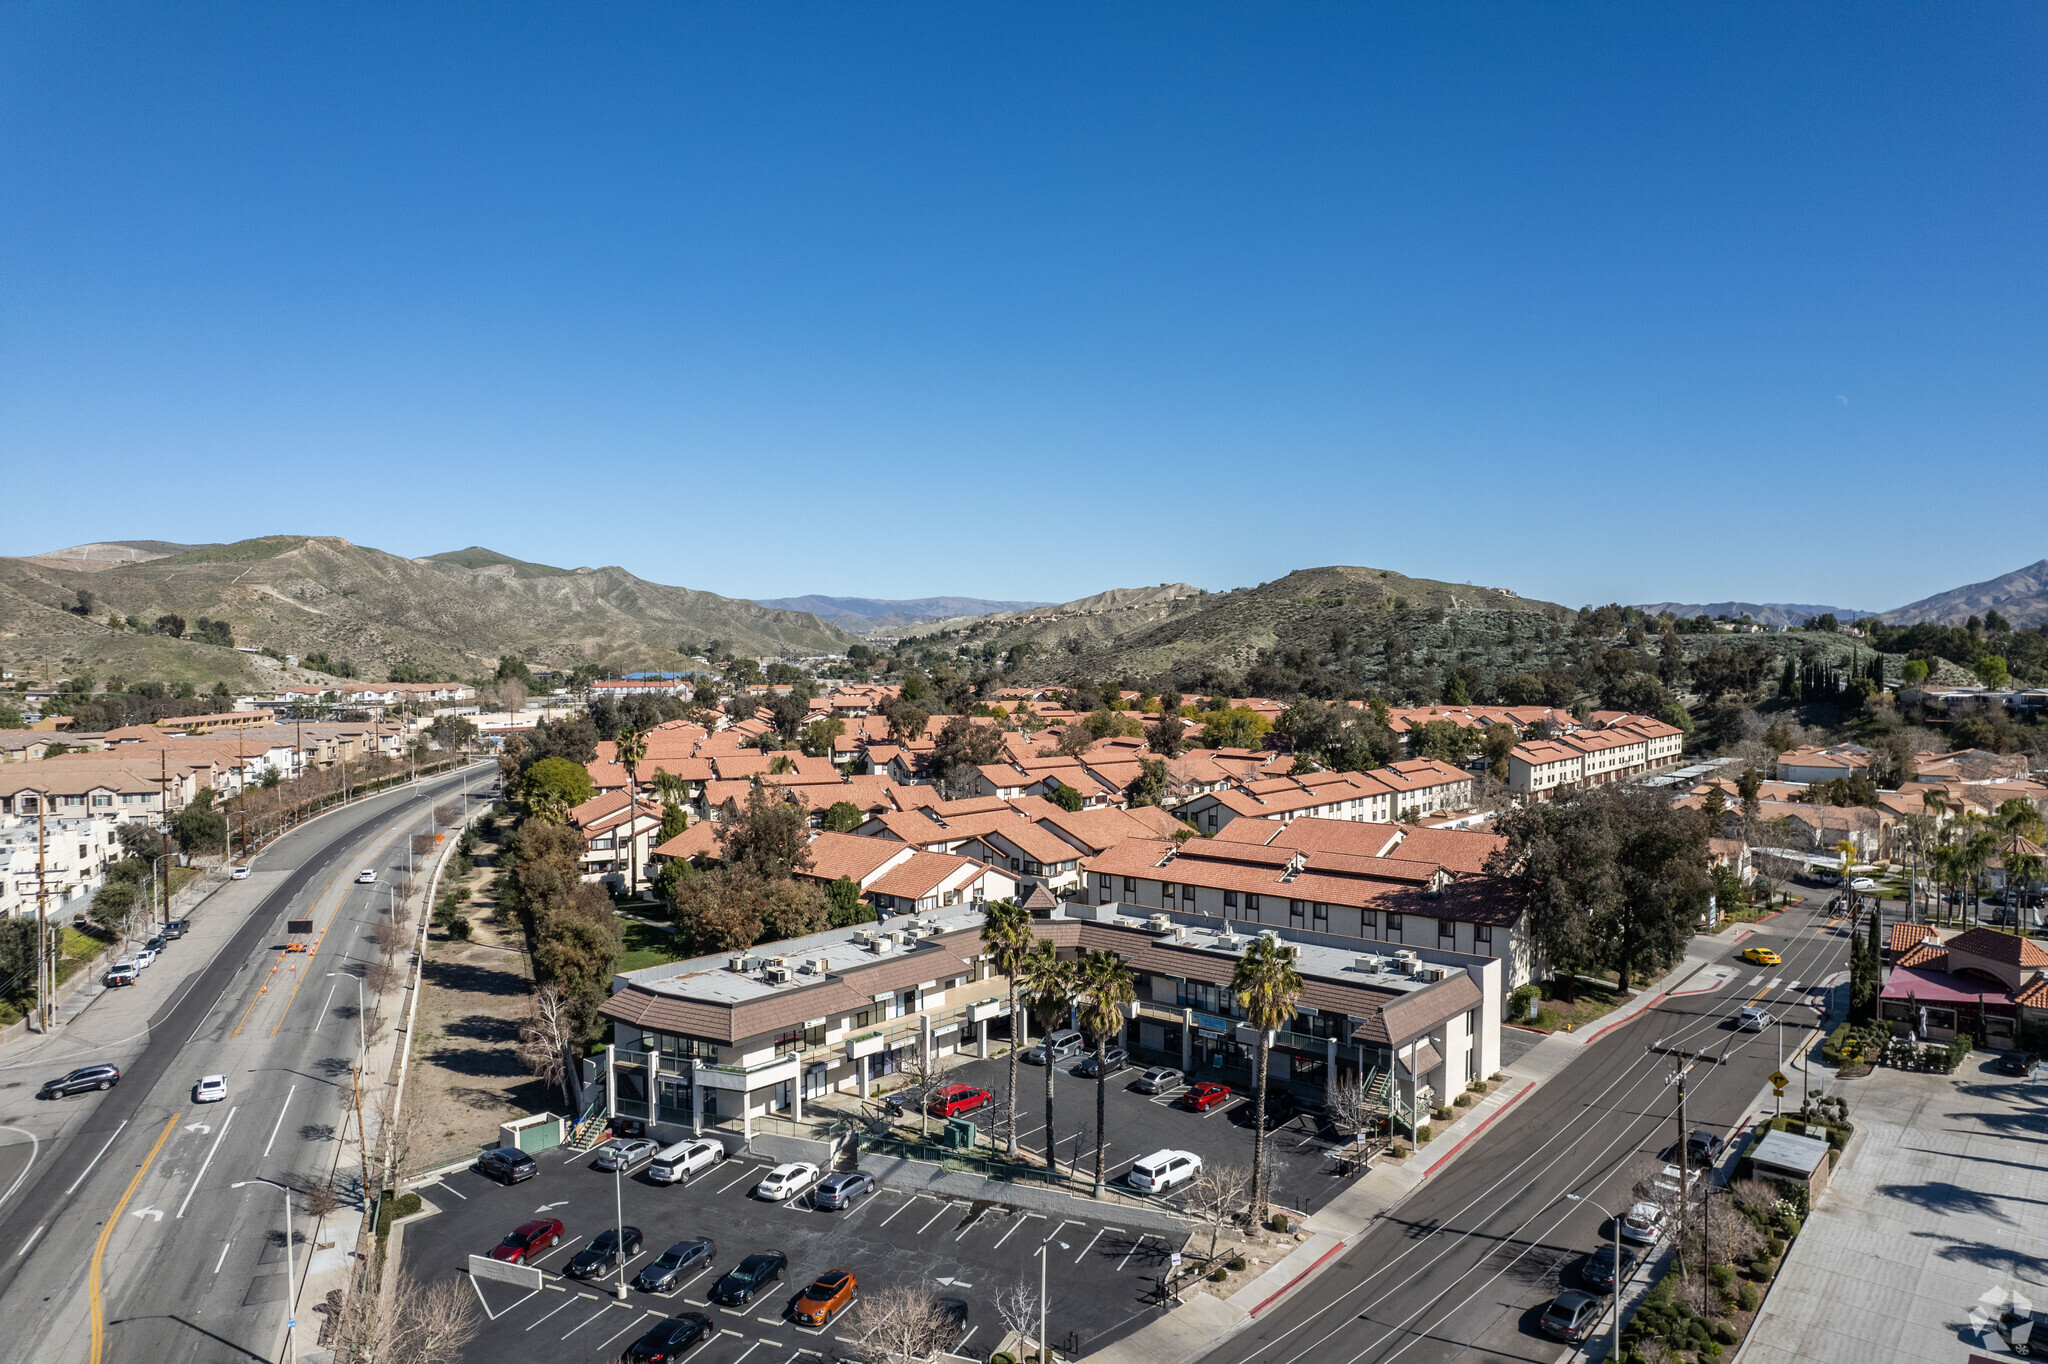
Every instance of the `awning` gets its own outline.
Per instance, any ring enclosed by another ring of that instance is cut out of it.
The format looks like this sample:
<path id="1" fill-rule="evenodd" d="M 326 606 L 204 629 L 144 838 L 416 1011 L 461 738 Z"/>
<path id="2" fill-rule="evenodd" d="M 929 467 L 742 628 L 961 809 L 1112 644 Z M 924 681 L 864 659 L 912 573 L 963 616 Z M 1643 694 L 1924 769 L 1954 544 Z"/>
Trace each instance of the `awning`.
<path id="1" fill-rule="evenodd" d="M 1396 1052 L 1397 1059 L 1402 1068 L 1414 1074 L 1427 1073 L 1441 1064 L 1442 1058 L 1432 1042 L 1425 1041 L 1419 1048 L 1415 1049 L 1412 1060 L 1406 1049 Z"/>

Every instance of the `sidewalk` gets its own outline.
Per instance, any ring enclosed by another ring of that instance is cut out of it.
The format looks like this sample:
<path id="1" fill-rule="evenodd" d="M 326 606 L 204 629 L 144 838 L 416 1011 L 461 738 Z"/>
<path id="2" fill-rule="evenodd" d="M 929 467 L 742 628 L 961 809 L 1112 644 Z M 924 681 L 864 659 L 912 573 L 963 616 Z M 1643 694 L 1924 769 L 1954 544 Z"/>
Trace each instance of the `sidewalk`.
<path id="1" fill-rule="evenodd" d="M 1167 1364 L 1196 1358 L 1314 1277 L 1380 1218 L 1385 1217 L 1417 1188 L 1444 1171 L 1487 1128 L 1584 1053 L 1586 1046 L 1668 997 L 1708 963 L 1708 957 L 1689 954 L 1654 986 L 1640 991 L 1585 1032 L 1549 1034 L 1504 1071 L 1509 1079 L 1404 1161 L 1380 1163 L 1300 1225 L 1311 1235 L 1278 1263 L 1222 1300 L 1202 1293 L 1120 1341 L 1086 1357 L 1083 1364 Z"/>

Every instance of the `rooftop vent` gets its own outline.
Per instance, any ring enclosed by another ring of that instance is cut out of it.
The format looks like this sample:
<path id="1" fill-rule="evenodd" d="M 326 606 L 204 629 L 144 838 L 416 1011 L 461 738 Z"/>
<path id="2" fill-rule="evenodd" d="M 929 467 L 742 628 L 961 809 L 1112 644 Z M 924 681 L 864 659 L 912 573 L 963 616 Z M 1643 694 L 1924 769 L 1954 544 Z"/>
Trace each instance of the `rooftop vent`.
<path id="1" fill-rule="evenodd" d="M 1383 958 L 1377 955 L 1361 955 L 1355 959 L 1354 969 L 1369 973 L 1379 973 L 1385 969 L 1385 962 Z"/>
<path id="2" fill-rule="evenodd" d="M 790 978 L 791 973 L 787 966 L 780 964 L 771 964 L 765 968 L 763 975 L 767 983 L 776 984 L 786 983 Z"/>
<path id="3" fill-rule="evenodd" d="M 748 959 L 743 955 L 734 955 L 729 959 L 728 968 L 731 972 L 744 974 L 748 968 Z"/>
<path id="4" fill-rule="evenodd" d="M 1169 915 L 1164 913 L 1157 913 L 1149 916 L 1147 925 L 1152 932 L 1169 932 L 1174 926 Z"/>
<path id="5" fill-rule="evenodd" d="M 878 955 L 888 954 L 896 949 L 897 943 L 895 935 L 882 935 L 874 938 L 870 944 L 871 950 Z"/>

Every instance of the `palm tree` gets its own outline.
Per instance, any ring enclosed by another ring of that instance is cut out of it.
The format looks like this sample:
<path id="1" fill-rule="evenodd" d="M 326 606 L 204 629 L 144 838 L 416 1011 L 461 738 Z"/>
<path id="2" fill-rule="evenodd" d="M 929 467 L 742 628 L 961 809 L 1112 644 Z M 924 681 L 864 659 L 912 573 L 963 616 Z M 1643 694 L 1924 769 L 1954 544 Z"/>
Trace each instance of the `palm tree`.
<path id="1" fill-rule="evenodd" d="M 1046 1036 L 1066 1022 L 1076 991 L 1073 963 L 1059 960 L 1052 941 L 1039 939 L 1019 965 L 1019 982 L 1028 1006 Z M 1045 1058 L 1045 1158 L 1048 1171 L 1056 1171 L 1056 1133 L 1054 1107 L 1054 1083 L 1056 1067 L 1048 1045 Z"/>
<path id="2" fill-rule="evenodd" d="M 1121 1027 L 1136 996 L 1134 976 L 1122 958 L 1110 950 L 1091 951 L 1079 962 L 1078 981 L 1080 989 L 1082 1026 L 1094 1042 L 1096 1099 L 1095 1166 L 1095 1197 L 1102 1198 L 1106 1190 L 1105 1158 L 1106 1090 L 1108 1075 L 1106 1056 L 1108 1041 Z"/>
<path id="3" fill-rule="evenodd" d="M 637 835 L 638 799 L 637 766 L 647 755 L 647 745 L 644 733 L 629 728 L 618 731 L 615 737 L 616 759 L 626 770 L 629 778 L 627 816 L 625 827 L 630 847 L 630 878 L 628 882 L 628 895 L 635 899 L 638 895 L 638 842 Z"/>
<path id="4" fill-rule="evenodd" d="M 2014 906 L 2014 930 L 2019 931 L 2018 895 L 2014 889 L 2022 878 L 2015 869 L 2015 863 L 2021 863 L 2029 868 L 2026 879 L 2031 879 L 2033 866 L 2038 859 L 2025 860 L 2029 856 L 2020 852 L 2022 839 L 2039 843 L 2043 837 L 2044 821 L 2041 811 L 2030 800 L 2015 796 L 2001 803 L 1994 816 L 1994 822 L 2005 845 L 2001 855 L 2008 901 Z"/>
<path id="5" fill-rule="evenodd" d="M 1019 1053 L 1028 1036 L 1020 1003 L 1019 973 L 1035 941 L 1030 928 L 1031 915 L 1007 899 L 988 903 L 980 939 L 993 968 L 1006 977 L 1008 985 L 1012 1040 L 1008 1059 L 1009 1157 L 1014 1162 L 1018 1157 L 1018 1075 Z"/>
<path id="6" fill-rule="evenodd" d="M 1297 948 L 1262 935 L 1254 939 L 1234 971 L 1231 987 L 1245 1021 L 1258 1032 L 1254 1118 L 1253 1210 L 1256 1218 L 1263 1218 L 1266 1210 L 1266 1128 L 1265 1119 L 1270 1051 L 1274 1032 L 1295 1016 L 1294 1002 L 1304 990 L 1304 982 L 1295 967 Z"/>

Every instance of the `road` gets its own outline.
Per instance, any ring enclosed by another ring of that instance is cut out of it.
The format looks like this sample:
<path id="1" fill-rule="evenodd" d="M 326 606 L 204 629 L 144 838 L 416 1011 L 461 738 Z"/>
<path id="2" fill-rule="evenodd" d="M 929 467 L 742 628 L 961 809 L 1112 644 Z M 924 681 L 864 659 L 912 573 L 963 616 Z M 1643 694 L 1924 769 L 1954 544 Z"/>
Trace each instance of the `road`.
<path id="1" fill-rule="evenodd" d="M 1564 1201 L 1573 1192 L 1621 1212 L 1642 1162 L 1671 1147 L 1678 1137 L 1668 1060 L 1645 1051 L 1654 1042 L 1729 1054 L 1726 1065 L 1695 1068 L 1688 1089 L 1688 1126 L 1727 1132 L 1741 1120 L 1779 1062 L 1776 1035 L 1736 1033 L 1728 1021 L 1742 1004 L 1757 1002 L 1801 1028 L 1785 1030 L 1788 1051 L 1817 1015 L 1803 1003 L 1809 987 L 1847 969 L 1848 929 L 1822 910 L 1799 907 L 1780 915 L 1723 953 L 1681 989 L 1715 988 L 1673 996 L 1608 1033 L 1476 1139 L 1457 1160 L 1348 1246 L 1340 1259 L 1293 1296 L 1206 1355 L 1207 1364 L 1423 1364 L 1441 1360 L 1556 1361 L 1567 1349 L 1537 1331 L 1537 1315 L 1561 1287 L 1578 1287 L 1577 1265 L 1611 1233 L 1606 1219 L 1588 1204 Z M 1743 949 L 1771 947 L 1783 955 L 1782 965 L 1763 967 L 1741 961 Z M 1795 1074 L 1787 1104 L 1796 1108 L 1800 1082 Z M 1846 991 L 1835 990 L 1837 1019 Z"/>
<path id="2" fill-rule="evenodd" d="M 481 765 L 362 801 L 288 833 L 257 857 L 248 880 L 227 883 L 195 914 L 193 935 L 170 946 L 137 989 L 109 991 L 29 1061 L 0 1066 L 0 1125 L 9 1128 L 10 1188 L 0 1203 L 0 1321 L 7 1322 L 7 1358 L 33 1362 L 277 1360 L 286 1354 L 282 1305 L 287 1292 L 282 1196 L 255 1178 L 305 1186 L 358 1166 L 349 1099 L 358 1047 L 356 975 L 378 955 L 369 931 L 384 917 L 391 871 L 406 866 L 408 834 L 432 828 L 432 807 L 468 785 L 477 796 L 489 787 L 490 769 Z M 33 1099 L 37 1084 L 87 1060 L 118 1063 L 124 1078 L 114 1090 L 51 1102 Z M 293 1255 L 301 1285 L 315 1251 L 318 1268 L 341 1264 L 351 1245 L 297 1210 Z M 283 953 L 289 918 L 312 918 L 321 935 L 310 953 Z M 229 1096 L 220 1103 L 194 1104 L 192 1085 L 210 1072 L 227 1075 Z M 319 1318 L 304 1309 L 301 1347 L 312 1348 Z M 357 886 L 353 878 L 365 866 L 378 869 L 380 884 Z"/>

